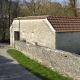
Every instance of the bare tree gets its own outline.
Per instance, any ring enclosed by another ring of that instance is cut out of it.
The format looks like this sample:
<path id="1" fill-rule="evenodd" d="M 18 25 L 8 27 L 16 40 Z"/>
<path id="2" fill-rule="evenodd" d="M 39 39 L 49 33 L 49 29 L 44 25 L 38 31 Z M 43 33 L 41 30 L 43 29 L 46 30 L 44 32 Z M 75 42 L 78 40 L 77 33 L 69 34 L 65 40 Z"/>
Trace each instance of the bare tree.
<path id="1" fill-rule="evenodd" d="M 70 8 L 73 12 L 73 14 L 76 18 L 77 16 L 77 0 L 69 0 L 69 4 Z"/>
<path id="2" fill-rule="evenodd" d="M 0 18 L 1 22 L 0 31 L 2 32 L 1 35 L 2 42 L 6 41 L 5 40 L 5 36 L 6 30 L 5 28 L 7 27 L 6 23 L 7 17 L 7 11 L 6 11 L 8 0 L 4 1 L 6 0 L 0 0 L 0 12 L 1 10 Z"/>
<path id="3" fill-rule="evenodd" d="M 47 10 L 48 8 L 49 10 L 49 6 L 47 6 L 49 1 L 50 2 L 52 1 L 50 0 L 30 0 L 30 2 L 26 2 L 26 6 L 28 7 L 26 7 L 32 14 L 30 15 L 43 15 L 44 13 L 44 15 L 48 13 Z"/>
<path id="4" fill-rule="evenodd" d="M 10 0 L 0 0 L 0 23 L 1 21 L 0 26 L 0 38 L 2 42 L 5 42 L 7 38 L 8 41 L 9 39 L 9 28 L 13 18 L 17 17 L 18 15 L 19 9 L 18 11 L 19 7 L 19 0 L 14 0 L 16 1 Z M 14 14 L 11 13 L 14 12 Z M 12 6 L 13 5 L 15 6 Z"/>
<path id="5" fill-rule="evenodd" d="M 26 8 L 30 11 L 32 15 L 36 15 L 36 1 L 34 0 L 30 0 L 30 2 L 26 2 L 26 6 L 28 6 Z"/>

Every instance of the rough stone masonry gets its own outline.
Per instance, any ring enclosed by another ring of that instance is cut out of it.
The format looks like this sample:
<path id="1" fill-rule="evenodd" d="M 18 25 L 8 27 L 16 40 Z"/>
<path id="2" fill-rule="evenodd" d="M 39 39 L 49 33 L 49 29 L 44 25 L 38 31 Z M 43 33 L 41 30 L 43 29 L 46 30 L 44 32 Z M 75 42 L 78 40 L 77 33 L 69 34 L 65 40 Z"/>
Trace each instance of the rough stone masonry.
<path id="1" fill-rule="evenodd" d="M 27 56 L 32 59 L 44 65 L 54 71 L 56 71 L 65 76 L 67 76 L 73 78 L 75 80 L 80 80 L 80 56 L 75 54 L 63 51 L 50 49 L 48 48 L 36 45 L 33 45 L 29 43 L 20 41 L 15 41 L 15 48 L 21 51 Z"/>

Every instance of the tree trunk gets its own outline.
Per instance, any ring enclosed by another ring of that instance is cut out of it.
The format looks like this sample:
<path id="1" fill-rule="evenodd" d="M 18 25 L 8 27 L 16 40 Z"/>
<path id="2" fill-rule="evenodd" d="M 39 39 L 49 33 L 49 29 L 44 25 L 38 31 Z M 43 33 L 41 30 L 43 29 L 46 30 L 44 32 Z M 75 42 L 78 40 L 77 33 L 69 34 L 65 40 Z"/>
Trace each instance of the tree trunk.
<path id="1" fill-rule="evenodd" d="M 70 4 L 69 2 L 70 8 L 73 12 L 74 17 L 77 17 L 77 0 L 69 0 Z"/>
<path id="2" fill-rule="evenodd" d="M 3 21 L 2 24 L 2 42 L 5 42 L 5 26 Z"/>

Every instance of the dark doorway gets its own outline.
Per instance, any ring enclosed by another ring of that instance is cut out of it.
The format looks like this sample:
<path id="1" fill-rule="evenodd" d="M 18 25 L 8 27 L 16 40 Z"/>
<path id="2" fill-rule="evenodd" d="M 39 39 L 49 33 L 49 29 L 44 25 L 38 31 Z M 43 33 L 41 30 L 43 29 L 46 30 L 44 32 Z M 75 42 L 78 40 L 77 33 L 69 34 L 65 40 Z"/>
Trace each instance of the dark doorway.
<path id="1" fill-rule="evenodd" d="M 14 40 L 20 40 L 20 32 L 18 31 L 14 31 Z"/>

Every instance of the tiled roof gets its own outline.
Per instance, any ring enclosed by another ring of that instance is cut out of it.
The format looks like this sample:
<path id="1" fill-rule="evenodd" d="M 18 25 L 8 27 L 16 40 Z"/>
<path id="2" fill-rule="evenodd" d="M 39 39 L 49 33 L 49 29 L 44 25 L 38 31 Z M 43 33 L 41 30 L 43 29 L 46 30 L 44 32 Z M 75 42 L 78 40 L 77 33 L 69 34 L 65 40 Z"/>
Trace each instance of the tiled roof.
<path id="1" fill-rule="evenodd" d="M 20 17 L 14 19 L 16 20 L 27 20 L 38 19 L 46 19 L 46 16 L 30 16 L 26 17 Z"/>
<path id="2" fill-rule="evenodd" d="M 53 27 L 56 31 L 57 32 L 80 32 L 80 18 L 75 18 L 61 17 L 56 17 L 51 16 L 47 17 L 47 18 Z"/>

